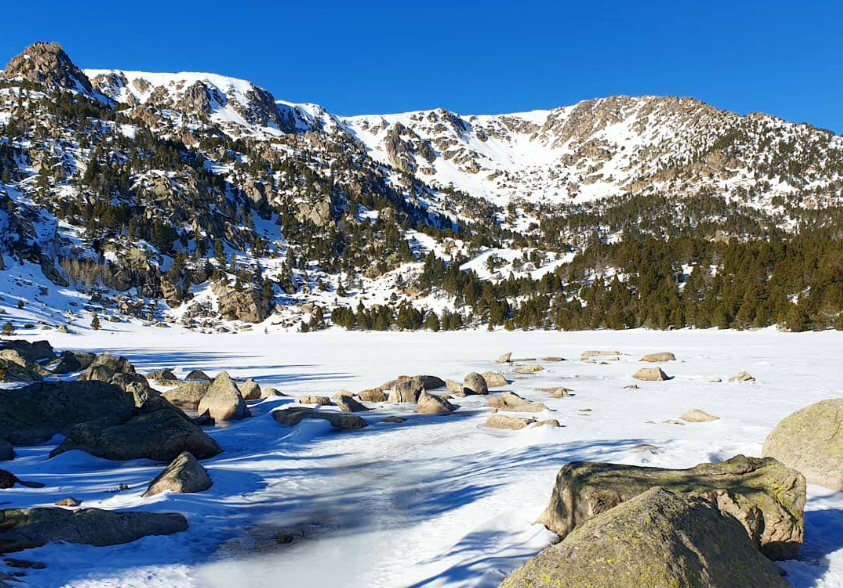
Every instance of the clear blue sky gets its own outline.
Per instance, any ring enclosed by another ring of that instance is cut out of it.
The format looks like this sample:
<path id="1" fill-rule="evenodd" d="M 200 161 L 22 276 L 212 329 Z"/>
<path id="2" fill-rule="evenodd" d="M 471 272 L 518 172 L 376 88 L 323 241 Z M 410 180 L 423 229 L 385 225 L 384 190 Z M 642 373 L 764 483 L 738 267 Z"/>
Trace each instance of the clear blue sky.
<path id="1" fill-rule="evenodd" d="M 540 2 L 535 0 L 491 1 L 255 2 L 243 0 L 100 2 L 17 1 L 4 3 L 0 61 L 6 61 L 35 40 L 59 41 L 80 67 L 134 69 L 152 71 L 209 71 L 248 79 L 270 90 L 278 99 L 318 103 L 339 114 L 383 113 L 443 107 L 465 114 L 510 112 L 567 105 L 582 99 L 617 94 L 668 94 L 693 96 L 717 106 L 742 113 L 761 111 L 843 132 L 843 1 L 784 2 L 649 0 Z"/>

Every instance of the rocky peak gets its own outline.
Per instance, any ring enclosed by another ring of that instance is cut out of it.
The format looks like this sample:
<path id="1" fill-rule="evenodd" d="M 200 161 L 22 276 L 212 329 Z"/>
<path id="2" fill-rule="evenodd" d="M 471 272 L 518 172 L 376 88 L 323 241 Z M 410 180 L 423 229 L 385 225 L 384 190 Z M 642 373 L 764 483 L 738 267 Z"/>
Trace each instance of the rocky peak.
<path id="1" fill-rule="evenodd" d="M 2 76 L 7 79 L 24 79 L 28 81 L 91 94 L 93 90 L 89 79 L 73 62 L 58 43 L 37 42 L 25 49 L 22 53 L 10 60 Z"/>

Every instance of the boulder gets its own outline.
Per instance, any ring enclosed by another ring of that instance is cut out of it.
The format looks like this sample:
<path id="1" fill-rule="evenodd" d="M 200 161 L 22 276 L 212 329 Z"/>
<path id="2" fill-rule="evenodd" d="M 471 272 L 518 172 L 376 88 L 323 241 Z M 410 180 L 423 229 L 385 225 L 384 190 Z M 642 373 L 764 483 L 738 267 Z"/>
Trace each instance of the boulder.
<path id="1" fill-rule="evenodd" d="M 525 365 L 516 367 L 513 371 L 519 374 L 531 374 L 543 371 L 544 369 L 541 365 L 537 364 L 529 364 Z"/>
<path id="2" fill-rule="evenodd" d="M 710 414 L 705 412 L 700 409 L 692 409 L 685 412 L 679 419 L 689 422 L 708 422 L 712 421 L 719 420 L 719 417 Z"/>
<path id="3" fill-rule="evenodd" d="M 511 360 L 512 352 L 507 352 L 507 353 L 500 355 L 496 361 L 498 363 L 509 363 Z"/>
<path id="4" fill-rule="evenodd" d="M 207 374 L 200 370 L 193 370 L 184 377 L 185 381 L 211 381 L 212 379 Z"/>
<path id="5" fill-rule="evenodd" d="M 449 393 L 459 396 L 464 396 L 463 384 L 450 379 L 446 379 L 446 386 Z"/>
<path id="6" fill-rule="evenodd" d="M 189 451 L 183 451 L 168 465 L 166 469 L 153 479 L 143 497 L 153 496 L 168 490 L 180 493 L 195 493 L 204 491 L 212 486 L 212 482 L 205 469 Z"/>
<path id="7" fill-rule="evenodd" d="M 566 361 L 566 359 L 562 357 L 558 356 L 546 356 L 542 358 L 542 361 L 551 362 L 561 362 Z"/>
<path id="8" fill-rule="evenodd" d="M 95 381 L 49 382 L 32 384 L 16 390 L 0 390 L 0 437 L 15 445 L 34 445 L 48 442 L 55 434 L 67 434 L 74 425 L 85 422 L 119 423 L 132 415 L 135 410 L 134 396 L 111 384 Z"/>
<path id="9" fill-rule="evenodd" d="M 408 379 L 396 381 L 391 388 L 389 393 L 388 402 L 393 403 L 416 403 L 421 393 L 425 390 L 421 381 L 416 379 L 408 378 Z"/>
<path id="10" fill-rule="evenodd" d="M 7 489 L 12 487 L 17 484 L 25 487 L 34 488 L 43 488 L 45 485 L 41 483 L 22 481 L 13 474 L 5 470 L 0 469 L 0 489 Z"/>
<path id="11" fill-rule="evenodd" d="M 791 585 L 782 578 L 779 569 L 756 550 L 739 523 L 732 517 L 724 516 L 712 502 L 656 487 L 644 492 L 625 503 L 593 517 L 559 543 L 548 548 L 519 568 L 501 584 L 499 588 L 591 588 L 693 587 L 698 588 L 787 588 Z"/>
<path id="12" fill-rule="evenodd" d="M 9 350 L 15 351 L 28 362 L 38 362 L 52 360 L 56 359 L 56 355 L 50 343 L 46 340 L 42 340 L 31 342 L 24 340 L 0 340 L 0 351 Z"/>
<path id="13" fill-rule="evenodd" d="M 733 376 L 728 379 L 729 382 L 736 382 L 740 383 L 749 382 L 755 382 L 755 378 L 747 372 L 741 372 Z"/>
<path id="14" fill-rule="evenodd" d="M 270 398 L 281 397 L 286 396 L 275 388 L 269 387 L 267 388 L 263 388 L 261 392 L 261 399 Z"/>
<path id="15" fill-rule="evenodd" d="M 332 403 L 330 397 L 325 396 L 306 395 L 308 396 L 302 396 L 297 399 L 300 404 L 311 404 L 323 406 L 330 406 Z"/>
<path id="16" fill-rule="evenodd" d="M 368 389 L 362 391 L 357 395 L 360 400 L 367 402 L 386 402 L 388 399 L 386 394 L 382 390 L 376 389 Z"/>
<path id="17" fill-rule="evenodd" d="M 211 381 L 195 381 L 183 384 L 171 390 L 164 392 L 163 396 L 174 405 L 186 410 L 196 410 L 201 400 L 207 392 L 211 385 Z"/>
<path id="18" fill-rule="evenodd" d="M 248 408 L 237 386 L 226 372 L 221 372 L 214 380 L 200 401 L 196 411 L 200 414 L 208 413 L 216 422 L 242 419 L 251 416 Z"/>
<path id="19" fill-rule="evenodd" d="M 509 382 L 504 375 L 498 372 L 485 372 L 481 375 L 486 382 L 488 388 L 502 387 L 507 386 Z"/>
<path id="20" fill-rule="evenodd" d="M 149 535 L 168 535 L 186 530 L 188 526 L 187 519 L 183 515 L 175 513 L 115 512 L 98 509 L 69 509 L 50 507 L 49 508 L 7 509 L 0 511 L 0 553 L 9 553 L 42 546 L 50 542 L 63 542 L 84 544 L 96 546 L 107 546 L 128 543 Z"/>
<path id="21" fill-rule="evenodd" d="M 66 351 L 61 354 L 58 360 L 51 368 L 53 373 L 57 375 L 62 375 L 87 369 L 96 357 L 93 353 Z"/>
<path id="22" fill-rule="evenodd" d="M 8 461 L 14 459 L 15 454 L 13 446 L 8 442 L 0 438 L 0 461 Z"/>
<path id="23" fill-rule="evenodd" d="M 60 500 L 55 503 L 56 506 L 69 507 L 76 507 L 81 506 L 82 502 L 72 496 L 68 496 Z"/>
<path id="24" fill-rule="evenodd" d="M 781 421 L 767 437 L 763 446 L 763 455 L 777 459 L 785 465 L 802 473 L 809 483 L 843 493 L 843 399 L 830 399 L 813 404 L 790 415 Z"/>
<path id="25" fill-rule="evenodd" d="M 361 429 L 367 426 L 366 421 L 359 416 L 355 415 L 325 411 L 301 407 L 292 408 L 274 411 L 272 415 L 275 420 L 281 424 L 287 426 L 294 426 L 299 424 L 302 420 L 309 419 L 319 419 L 326 420 L 335 428 L 343 430 L 354 430 Z"/>
<path id="26" fill-rule="evenodd" d="M 164 462 L 170 462 L 183 452 L 188 451 L 200 459 L 211 457 L 221 452 L 219 445 L 179 410 L 171 406 L 163 406 L 155 410 L 140 413 L 119 424 L 108 426 L 92 423 L 79 424 L 72 428 L 63 443 L 50 452 L 50 458 L 70 450 L 81 450 L 95 456 L 117 461 L 144 458 Z"/>
<path id="27" fill-rule="evenodd" d="M 488 385 L 486 379 L 480 373 L 473 372 L 466 375 L 463 382 L 463 393 L 467 395 L 471 394 L 474 395 L 488 395 Z"/>
<path id="28" fill-rule="evenodd" d="M 556 419 L 547 419 L 549 420 L 540 421 L 535 424 L 536 427 L 544 426 L 557 427 L 561 427 L 561 426 L 560 422 Z"/>
<path id="29" fill-rule="evenodd" d="M 574 529 L 589 519 L 658 486 L 711 501 L 726 515 L 731 515 L 743 524 L 750 539 L 770 559 L 796 559 L 803 540 L 803 514 L 806 498 L 805 479 L 801 474 L 770 458 L 750 458 L 740 455 L 720 463 L 704 463 L 689 469 L 677 470 L 592 462 L 573 462 L 563 467 L 558 474 L 549 505 L 539 519 L 548 529 L 564 538 Z"/>
<path id="30" fill-rule="evenodd" d="M 384 419 L 383 420 L 384 423 L 394 423 L 398 424 L 406 422 L 407 419 L 401 417 L 395 416 L 389 416 Z"/>
<path id="31" fill-rule="evenodd" d="M 336 402 L 339 398 L 344 397 L 354 397 L 354 393 L 350 391 L 346 390 L 340 390 L 333 395 L 332 399 Z"/>
<path id="32" fill-rule="evenodd" d="M 422 391 L 419 397 L 416 412 L 422 414 L 447 414 L 456 410 L 456 407 L 447 400 L 430 394 L 425 391 Z"/>
<path id="33" fill-rule="evenodd" d="M 259 323 L 266 319 L 271 313 L 271 300 L 262 296 L 257 290 L 238 291 L 233 289 L 218 295 L 218 309 L 221 317 L 232 320 L 239 320 L 249 323 Z"/>
<path id="34" fill-rule="evenodd" d="M 620 355 L 620 351 L 586 351 L 581 354 L 581 361 L 586 361 L 590 360 L 595 357 L 616 357 Z"/>
<path id="35" fill-rule="evenodd" d="M 356 400 L 351 396 L 338 396 L 336 399 L 336 403 L 342 412 L 365 412 L 369 410 L 366 406 Z"/>
<path id="36" fill-rule="evenodd" d="M 490 398 L 486 406 L 494 407 L 499 410 L 518 412 L 541 412 L 548 409 L 544 403 L 538 403 L 529 401 L 512 392 L 504 392 L 501 396 Z"/>
<path id="37" fill-rule="evenodd" d="M 0 382 L 7 383 L 24 383 L 39 382 L 43 380 L 43 377 L 35 371 L 29 369 L 10 359 L 6 359 L 0 358 Z"/>
<path id="38" fill-rule="evenodd" d="M 549 387 L 537 388 L 538 391 L 547 393 L 551 394 L 552 398 L 564 398 L 569 397 L 573 390 L 560 386 L 555 387 Z"/>
<path id="39" fill-rule="evenodd" d="M 665 381 L 670 378 L 658 367 L 652 368 L 640 368 L 632 377 L 638 380 L 654 382 L 655 381 Z"/>
<path id="40" fill-rule="evenodd" d="M 100 380 L 107 381 L 117 373 L 135 373 L 134 367 L 126 358 L 121 356 L 117 357 L 108 352 L 104 352 L 96 357 L 89 366 L 87 370 L 78 378 L 81 380 Z M 107 377 L 102 377 L 107 373 Z"/>
<path id="41" fill-rule="evenodd" d="M 257 400 L 261 398 L 261 387 L 255 380 L 250 378 L 238 386 L 241 394 L 244 400 Z"/>
<path id="42" fill-rule="evenodd" d="M 675 361 L 676 359 L 675 355 L 670 352 L 659 352 L 645 355 L 641 357 L 640 361 L 657 363 L 660 362 Z"/>
<path id="43" fill-rule="evenodd" d="M 47 370 L 38 363 L 30 360 L 23 356 L 18 350 L 10 349 L 0 350 L 0 360 L 3 360 L 6 364 L 13 363 L 33 374 L 33 379 L 37 376 L 44 377 L 53 375 L 51 371 Z"/>
<path id="44" fill-rule="evenodd" d="M 496 414 L 490 415 L 485 424 L 486 427 L 493 428 L 515 430 L 520 430 L 536 422 L 536 418 L 522 418 Z"/>
<path id="45" fill-rule="evenodd" d="M 148 380 L 158 381 L 173 382 L 177 382 L 178 378 L 171 370 L 165 369 L 163 370 L 158 370 L 151 372 L 149 372 L 146 376 Z"/>

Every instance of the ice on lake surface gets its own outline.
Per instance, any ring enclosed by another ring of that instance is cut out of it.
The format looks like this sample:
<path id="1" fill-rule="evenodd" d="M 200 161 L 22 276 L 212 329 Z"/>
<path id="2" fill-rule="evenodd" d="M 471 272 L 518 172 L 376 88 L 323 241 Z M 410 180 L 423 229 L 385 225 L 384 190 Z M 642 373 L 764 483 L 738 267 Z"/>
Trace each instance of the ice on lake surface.
<path id="1" fill-rule="evenodd" d="M 491 587 L 551 542 L 553 535 L 533 523 L 548 501 L 556 473 L 566 462 L 582 459 L 676 468 L 725 459 L 739 453 L 758 456 L 765 436 L 786 415 L 818 400 L 843 396 L 842 332 L 804 333 L 706 331 L 378 333 L 196 335 L 181 330 L 140 329 L 135 332 L 82 336 L 50 335 L 55 348 L 106 350 L 127 356 L 141 372 L 172 367 L 180 377 L 195 368 L 213 374 L 222 369 L 294 396 L 371 388 L 402 374 L 429 374 L 461 381 L 468 372 L 502 370 L 513 382 L 505 388 L 549 407 L 538 419 L 558 419 L 562 427 L 501 431 L 482 427 L 490 412 L 483 397 L 456 398 L 459 409 L 449 416 L 414 415 L 412 405 L 383 404 L 363 415 L 371 426 L 359 431 L 335 431 L 327 422 L 306 421 L 294 428 L 281 427 L 269 413 L 295 400 L 283 398 L 250 402 L 253 418 L 209 430 L 225 451 L 204 463 L 215 484 L 208 492 L 140 498 L 148 483 L 164 466 L 149 461 L 109 462 L 74 450 L 47 461 L 50 446 L 21 448 L 13 469 L 21 478 L 47 483 L 44 489 L 17 488 L 4 491 L 3 500 L 14 506 L 45 506 L 71 494 L 87 506 L 183 512 L 191 520 L 188 532 L 105 548 L 56 544 L 25 552 L 24 558 L 48 563 L 45 570 L 28 570 L 25 579 L 29 586 L 306 587 Z M 800 560 L 781 563 L 796 588 L 843 587 L 843 494 L 809 486 L 805 543 Z M 678 360 L 660 365 L 672 379 L 662 382 L 635 382 L 643 353 L 673 351 Z M 545 370 L 534 375 L 518 375 L 493 361 L 507 350 L 516 358 L 536 357 Z M 664 423 L 695 407 L 721 418 L 717 421 L 679 425 Z M 580 362 L 585 350 L 619 350 L 619 361 Z M 555 399 L 537 389 L 556 385 L 573 389 L 572 397 Z M 755 383 L 728 383 L 727 378 L 745 370 L 753 375 Z M 402 425 L 382 422 L 390 414 L 408 418 Z M 542 362 L 544 356 L 562 356 L 567 362 Z M 635 449 L 641 443 L 656 446 L 654 452 Z M 121 483 L 130 485 L 129 491 L 113 492 Z"/>

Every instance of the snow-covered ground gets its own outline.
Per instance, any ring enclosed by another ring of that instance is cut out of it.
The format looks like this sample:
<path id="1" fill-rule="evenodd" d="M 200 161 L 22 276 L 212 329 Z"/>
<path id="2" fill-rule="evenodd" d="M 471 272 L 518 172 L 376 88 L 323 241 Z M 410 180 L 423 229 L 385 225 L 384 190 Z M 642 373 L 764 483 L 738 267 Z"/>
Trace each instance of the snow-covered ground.
<path id="1" fill-rule="evenodd" d="M 782 417 L 817 400 L 843 396 L 839 357 L 843 349 L 843 332 L 805 333 L 710 331 L 543 332 L 347 333 L 202 335 L 176 329 L 139 329 L 133 332 L 101 332 L 82 336 L 49 334 L 56 348 L 107 350 L 127 356 L 141 372 L 169 366 L 180 376 L 195 368 L 253 378 L 292 396 L 369 388 L 402 374 L 429 374 L 461 380 L 467 372 L 499 370 L 493 359 L 509 350 L 517 357 L 537 357 L 547 370 L 534 376 L 521 376 L 507 388 L 550 407 L 541 417 L 558 419 L 563 426 L 500 432 L 482 427 L 489 412 L 482 397 L 455 400 L 460 409 L 450 417 L 413 415 L 411 406 L 383 405 L 364 415 L 370 426 L 360 431 L 336 432 L 326 423 L 307 421 L 295 428 L 281 427 L 268 413 L 293 401 L 283 398 L 253 402 L 251 419 L 209 430 L 225 451 L 204 463 L 215 483 L 211 490 L 193 495 L 167 494 L 145 499 L 140 496 L 163 465 L 147 461 L 109 462 L 74 450 L 48 461 L 49 446 L 18 449 L 19 457 L 2 465 L 22 478 L 47 484 L 43 489 L 18 488 L 2 491 L 4 506 L 45 506 L 71 494 L 87 506 L 183 512 L 191 520 L 188 532 L 107 548 L 54 544 L 18 555 L 48 564 L 44 570 L 27 570 L 22 586 L 313 587 L 494 587 L 511 571 L 547 545 L 554 536 L 533 522 L 547 504 L 556 472 L 568 461 L 582 459 L 683 468 L 740 454 L 760 456 L 763 439 Z M 843 588 L 843 494 L 810 486 L 802 558 L 782 565 L 796 588 Z M 679 361 L 661 365 L 674 379 L 627 389 L 643 353 L 673 350 Z M 696 407 L 721 417 L 720 421 L 679 425 L 662 423 Z M 580 362 L 580 353 L 591 349 L 622 351 L 621 360 L 603 365 Z M 535 389 L 558 384 L 574 389 L 574 396 L 556 400 Z M 746 370 L 758 379 L 752 384 L 727 383 L 727 377 Z M 387 415 L 407 416 L 406 424 L 382 423 Z M 657 453 L 635 451 L 642 442 L 659 447 Z M 566 362 L 541 362 L 543 356 L 565 356 Z M 114 492 L 122 482 L 131 489 Z M 282 533 L 293 541 L 276 541 Z"/>

